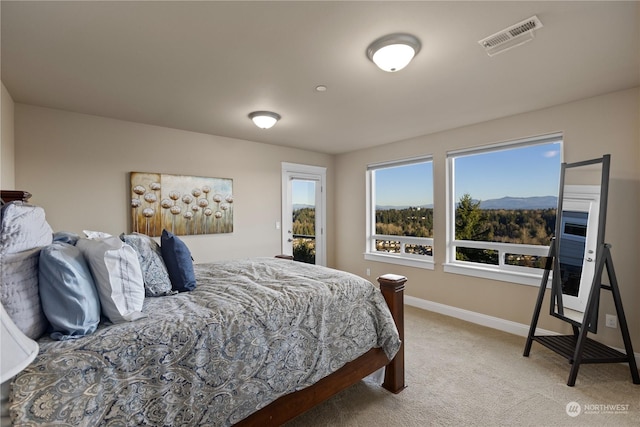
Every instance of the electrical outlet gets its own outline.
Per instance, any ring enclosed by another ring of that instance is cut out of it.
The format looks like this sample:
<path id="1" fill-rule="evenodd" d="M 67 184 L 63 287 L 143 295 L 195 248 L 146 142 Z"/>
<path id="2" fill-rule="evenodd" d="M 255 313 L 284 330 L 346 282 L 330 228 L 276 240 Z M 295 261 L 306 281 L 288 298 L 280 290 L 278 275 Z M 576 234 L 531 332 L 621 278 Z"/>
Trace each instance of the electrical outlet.
<path id="1" fill-rule="evenodd" d="M 606 313 L 605 319 L 605 323 L 606 327 L 613 328 L 617 328 L 617 318 L 615 315 L 607 314 Z"/>

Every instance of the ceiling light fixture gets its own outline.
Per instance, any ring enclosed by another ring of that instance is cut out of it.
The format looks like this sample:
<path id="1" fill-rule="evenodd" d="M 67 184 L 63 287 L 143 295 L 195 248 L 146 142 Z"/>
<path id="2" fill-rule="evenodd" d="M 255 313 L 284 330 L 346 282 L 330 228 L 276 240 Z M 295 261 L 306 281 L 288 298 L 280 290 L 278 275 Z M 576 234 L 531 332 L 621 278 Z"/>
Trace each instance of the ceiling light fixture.
<path id="1" fill-rule="evenodd" d="M 405 68 L 421 49 L 421 42 L 414 36 L 409 34 L 399 33 L 395 33 L 381 37 L 370 44 L 366 51 L 367 57 L 381 69 L 388 72 L 395 72 Z"/>
<path id="2" fill-rule="evenodd" d="M 267 111 L 253 111 L 248 116 L 254 123 L 258 127 L 262 129 L 268 129 L 274 126 L 277 121 L 281 119 L 280 115 L 276 113 Z"/>

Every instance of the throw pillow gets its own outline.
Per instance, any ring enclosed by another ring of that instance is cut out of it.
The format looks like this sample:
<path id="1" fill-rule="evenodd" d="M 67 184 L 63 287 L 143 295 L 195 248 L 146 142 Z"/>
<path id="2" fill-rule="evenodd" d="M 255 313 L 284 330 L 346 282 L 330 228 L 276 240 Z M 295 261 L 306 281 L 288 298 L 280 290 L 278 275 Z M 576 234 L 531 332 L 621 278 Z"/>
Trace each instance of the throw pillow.
<path id="1" fill-rule="evenodd" d="M 79 239 L 76 245 L 83 254 L 89 266 L 97 288 L 103 314 L 113 323 L 120 323 L 128 321 L 133 321 L 146 316 L 141 313 L 145 295 L 143 278 L 137 255 L 132 247 L 124 243 L 116 236 L 100 239 Z"/>
<path id="2" fill-rule="evenodd" d="M 71 244 L 60 242 L 55 242 L 40 251 L 39 266 L 39 290 L 43 310 L 52 327 L 52 338 L 58 340 L 77 338 L 93 333 L 99 324 L 101 309 L 99 297 L 89 268 L 80 250 Z"/>
<path id="3" fill-rule="evenodd" d="M 154 239 L 146 235 L 137 233 L 127 234 L 123 234 L 119 237 L 136 251 L 140 263 L 144 281 L 146 297 L 154 297 L 173 294 L 172 287 L 168 272 L 162 257 L 160 246 Z"/>
<path id="4" fill-rule="evenodd" d="M 45 218 L 45 213 L 42 208 L 18 201 L 13 201 L 1 207 L 0 214 L 1 218 L 0 231 L 0 301 L 8 314 L 15 324 L 24 334 L 33 339 L 37 339 L 45 332 L 48 325 L 47 319 L 42 311 L 38 289 L 38 262 L 40 249 L 52 242 L 52 230 Z"/>
<path id="5" fill-rule="evenodd" d="M 196 284 L 195 275 L 193 267 L 193 261 L 190 251 L 184 242 L 172 233 L 164 229 L 161 238 L 161 253 L 169 274 L 173 289 L 180 292 L 190 291 L 196 289 Z"/>

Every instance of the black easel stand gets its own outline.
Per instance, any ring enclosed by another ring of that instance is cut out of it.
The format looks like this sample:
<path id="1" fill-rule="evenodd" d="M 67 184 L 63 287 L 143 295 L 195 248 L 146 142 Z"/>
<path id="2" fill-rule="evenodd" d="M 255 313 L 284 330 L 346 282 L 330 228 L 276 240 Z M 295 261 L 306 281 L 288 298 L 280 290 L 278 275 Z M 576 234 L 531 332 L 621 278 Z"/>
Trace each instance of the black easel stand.
<path id="1" fill-rule="evenodd" d="M 540 289 L 524 351 L 523 356 L 528 358 L 534 340 L 568 359 L 571 367 L 567 385 L 574 387 L 581 363 L 628 363 L 631 371 L 632 380 L 634 384 L 640 384 L 640 378 L 633 351 L 611 255 L 609 244 L 601 244 L 596 257 L 596 270 L 593 285 L 590 292 L 582 323 L 562 316 L 556 316 L 572 324 L 573 330 L 573 335 L 535 335 L 537 325 L 549 274 L 552 269 L 552 262 L 556 264 L 555 249 L 556 245 L 552 244 L 550 250 L 546 268 L 541 282 Z M 612 292 L 626 353 L 622 353 L 587 337 L 588 332 L 597 322 L 599 295 L 601 288 Z M 602 276 L 605 266 L 610 284 L 606 285 L 602 283 Z M 552 290 L 552 305 L 557 296 L 557 292 L 562 292 L 554 286 Z M 561 295 L 558 300 L 561 309 Z"/>

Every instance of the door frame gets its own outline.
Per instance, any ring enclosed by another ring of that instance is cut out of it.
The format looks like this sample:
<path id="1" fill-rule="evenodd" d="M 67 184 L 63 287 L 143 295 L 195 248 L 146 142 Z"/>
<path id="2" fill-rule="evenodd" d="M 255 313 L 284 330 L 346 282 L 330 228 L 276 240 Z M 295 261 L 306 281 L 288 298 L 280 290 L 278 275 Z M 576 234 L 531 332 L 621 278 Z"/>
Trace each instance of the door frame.
<path id="1" fill-rule="evenodd" d="M 326 266 L 326 167 L 313 166 L 309 165 L 282 162 L 282 197 L 281 224 L 282 237 L 281 244 L 282 252 L 285 253 L 285 244 L 289 236 L 288 230 L 292 229 L 292 222 L 293 206 L 290 181 L 294 179 L 300 179 L 318 181 L 320 190 L 316 192 L 316 256 L 316 264 Z"/>

